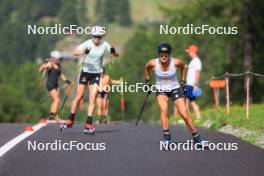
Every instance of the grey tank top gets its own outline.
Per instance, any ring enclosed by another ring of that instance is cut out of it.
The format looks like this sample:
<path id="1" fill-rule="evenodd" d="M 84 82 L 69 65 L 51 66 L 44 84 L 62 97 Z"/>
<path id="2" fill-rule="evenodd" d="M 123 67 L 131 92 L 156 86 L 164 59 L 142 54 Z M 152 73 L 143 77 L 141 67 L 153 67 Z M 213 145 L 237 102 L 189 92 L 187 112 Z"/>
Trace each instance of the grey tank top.
<path id="1" fill-rule="evenodd" d="M 161 66 L 159 59 L 158 57 L 156 60 L 155 76 L 156 74 L 156 86 L 158 90 L 163 91 L 170 91 L 176 89 L 180 87 L 180 85 L 178 81 L 177 75 L 177 71 L 172 58 L 170 58 L 170 64 L 167 70 L 162 72 L 160 68 Z"/>

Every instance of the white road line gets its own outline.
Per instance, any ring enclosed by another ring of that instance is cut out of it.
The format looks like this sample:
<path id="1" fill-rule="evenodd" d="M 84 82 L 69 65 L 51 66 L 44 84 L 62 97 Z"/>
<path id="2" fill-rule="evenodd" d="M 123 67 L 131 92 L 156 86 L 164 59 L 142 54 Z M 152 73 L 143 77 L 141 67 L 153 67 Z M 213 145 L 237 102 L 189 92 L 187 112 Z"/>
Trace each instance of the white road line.
<path id="1" fill-rule="evenodd" d="M 38 124 L 33 126 L 33 131 L 26 131 L 23 133 L 14 138 L 0 148 L 0 157 L 1 157 L 12 148 L 26 138 L 33 134 L 37 131 L 43 127 L 47 125 L 47 123 L 40 123 Z"/>
<path id="2" fill-rule="evenodd" d="M 54 120 L 47 120 L 47 123 L 53 124 L 57 124 L 58 122 Z M 67 121 L 63 120 L 60 120 L 59 123 L 65 123 Z"/>

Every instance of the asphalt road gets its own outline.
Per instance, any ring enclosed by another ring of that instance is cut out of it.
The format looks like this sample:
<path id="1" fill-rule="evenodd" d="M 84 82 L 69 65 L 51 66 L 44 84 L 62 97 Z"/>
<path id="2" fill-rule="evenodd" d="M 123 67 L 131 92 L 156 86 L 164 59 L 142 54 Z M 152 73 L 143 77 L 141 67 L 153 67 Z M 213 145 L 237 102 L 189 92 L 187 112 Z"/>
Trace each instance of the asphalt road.
<path id="1" fill-rule="evenodd" d="M 24 128 L 26 127 L 26 124 L 20 124 L 4 123 L 0 123 L 0 147 L 6 143 L 11 139 L 22 133 Z"/>
<path id="2" fill-rule="evenodd" d="M 229 142 L 238 144 L 238 151 L 198 151 L 194 150 L 184 151 L 183 150 L 161 151 L 159 142 L 162 137 L 159 125 L 153 124 L 140 124 L 137 128 L 133 124 L 124 123 L 96 126 L 96 132 L 93 136 L 82 134 L 83 125 L 76 125 L 72 128 L 61 132 L 58 131 L 58 124 L 49 124 L 24 140 L 13 148 L 0 158 L 0 176 L 24 176 L 35 175 L 39 176 L 60 175 L 68 176 L 83 175 L 110 176 L 139 176 L 143 175 L 156 176 L 163 176 L 167 175 L 176 176 L 193 176 L 223 176 L 227 175 L 234 176 L 263 176 L 264 170 L 264 150 L 250 144 L 230 135 L 212 131 L 200 129 L 200 133 L 202 137 L 211 142 Z M 28 142 L 47 143 L 56 141 L 61 139 L 61 143 L 66 143 L 70 141 L 76 141 L 79 143 L 105 143 L 106 150 L 100 151 L 73 150 L 71 151 L 36 151 L 28 150 Z M 2 125 L 0 129 L 0 144 L 3 145 L 8 138 L 13 138 L 23 126 L 10 125 L 8 129 Z M 179 142 L 184 142 L 192 137 L 184 126 L 173 126 L 171 129 L 174 141 Z M 13 126 L 16 130 L 12 130 Z"/>

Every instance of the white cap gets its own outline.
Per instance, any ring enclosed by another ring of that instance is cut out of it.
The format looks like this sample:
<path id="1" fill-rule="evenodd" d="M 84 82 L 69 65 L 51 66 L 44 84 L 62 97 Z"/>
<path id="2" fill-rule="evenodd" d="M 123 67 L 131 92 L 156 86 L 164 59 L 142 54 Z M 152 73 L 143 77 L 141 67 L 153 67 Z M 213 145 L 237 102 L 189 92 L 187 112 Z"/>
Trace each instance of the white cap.
<path id="1" fill-rule="evenodd" d="M 97 26 L 93 26 L 91 32 L 92 36 L 103 36 L 106 32 L 105 27 Z"/>
<path id="2" fill-rule="evenodd" d="M 59 51 L 55 50 L 54 52 L 53 50 L 50 54 L 50 56 L 56 60 L 60 59 L 62 55 L 61 54 Z"/>

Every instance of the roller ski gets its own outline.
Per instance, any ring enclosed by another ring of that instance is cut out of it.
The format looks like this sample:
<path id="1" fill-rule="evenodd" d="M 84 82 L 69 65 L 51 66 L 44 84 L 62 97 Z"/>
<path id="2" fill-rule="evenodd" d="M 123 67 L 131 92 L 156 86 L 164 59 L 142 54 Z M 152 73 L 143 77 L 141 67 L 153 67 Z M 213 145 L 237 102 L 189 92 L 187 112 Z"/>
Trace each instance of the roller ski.
<path id="1" fill-rule="evenodd" d="M 60 125 L 59 131 L 62 131 L 67 128 L 72 128 L 72 127 L 74 123 L 74 121 L 70 119 L 68 119 L 65 123 Z"/>
<path id="2" fill-rule="evenodd" d="M 163 143 L 164 143 L 166 147 L 163 148 L 164 151 L 166 151 L 170 150 L 170 145 L 172 142 L 171 133 L 170 135 L 169 129 L 165 129 L 167 130 L 163 130 Z"/>
<path id="3" fill-rule="evenodd" d="M 83 129 L 84 134 L 94 135 L 95 128 L 90 124 L 85 124 L 85 126 L 84 131 Z"/>
<path id="4" fill-rule="evenodd" d="M 49 115 L 47 119 L 50 121 L 54 121 L 55 120 L 55 116 L 53 115 Z"/>
<path id="5" fill-rule="evenodd" d="M 198 148 L 205 150 L 209 150 L 209 146 L 208 148 L 209 144 L 209 141 L 206 141 L 202 140 L 200 141 L 195 143 L 195 146 L 196 144 Z"/>
<path id="6" fill-rule="evenodd" d="M 163 151 L 167 151 L 171 150 L 170 145 L 171 143 L 172 145 L 172 140 L 163 140 L 163 142 L 165 146 L 163 147 L 162 148 Z"/>

